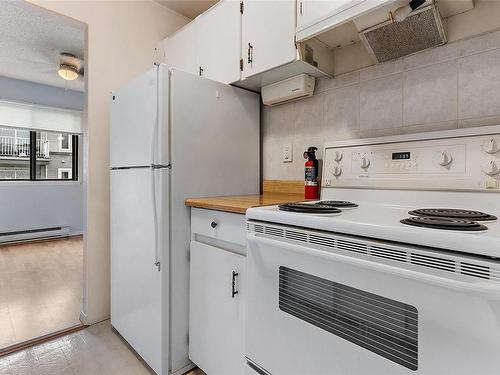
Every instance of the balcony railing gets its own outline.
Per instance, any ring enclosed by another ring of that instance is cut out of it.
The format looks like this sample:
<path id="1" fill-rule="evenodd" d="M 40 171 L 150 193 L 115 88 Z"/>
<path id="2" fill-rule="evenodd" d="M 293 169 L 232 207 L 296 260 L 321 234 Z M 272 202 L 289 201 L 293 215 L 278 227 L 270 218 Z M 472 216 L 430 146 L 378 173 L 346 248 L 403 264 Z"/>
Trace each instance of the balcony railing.
<path id="1" fill-rule="evenodd" d="M 31 139 L 27 138 L 4 136 L 0 136 L 0 157 L 11 157 L 28 158 L 30 155 L 30 140 Z M 49 141 L 38 139 L 36 141 L 36 148 L 37 158 L 50 158 L 49 147 Z"/>
<path id="2" fill-rule="evenodd" d="M 0 180 L 17 180 L 21 179 L 24 180 L 28 180 L 30 177 L 30 172 L 29 168 L 24 168 L 26 169 L 0 169 Z"/>

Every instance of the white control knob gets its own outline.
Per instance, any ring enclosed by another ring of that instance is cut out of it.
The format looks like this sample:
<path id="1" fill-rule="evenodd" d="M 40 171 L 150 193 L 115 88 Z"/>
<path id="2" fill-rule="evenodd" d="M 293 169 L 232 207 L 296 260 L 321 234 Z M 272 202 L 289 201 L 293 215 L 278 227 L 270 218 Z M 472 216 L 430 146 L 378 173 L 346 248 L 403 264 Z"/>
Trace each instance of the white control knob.
<path id="1" fill-rule="evenodd" d="M 368 168 L 370 165 L 370 160 L 367 156 L 363 156 L 361 159 L 360 164 L 361 168 Z"/>
<path id="2" fill-rule="evenodd" d="M 334 166 L 332 172 L 335 177 L 336 177 L 340 176 L 342 172 L 342 168 L 339 166 Z"/>
<path id="3" fill-rule="evenodd" d="M 490 163 L 489 163 L 483 167 L 483 171 L 486 175 L 490 176 L 494 176 L 498 174 L 500 172 L 500 168 L 499 167 L 496 163 L 495 161 L 490 161 Z"/>
<path id="4" fill-rule="evenodd" d="M 445 152 L 441 152 L 438 158 L 438 164 L 442 166 L 446 166 L 450 164 L 451 163 L 453 159 L 452 155 L 448 152 L 444 151 Z"/>
<path id="5" fill-rule="evenodd" d="M 334 161 L 338 162 L 342 160 L 343 155 L 342 152 L 338 151 L 334 151 L 333 157 Z"/>
<path id="6" fill-rule="evenodd" d="M 500 151 L 500 146 L 497 140 L 496 140 L 492 138 L 483 143 L 482 147 L 485 152 L 489 154 L 494 154 Z"/>

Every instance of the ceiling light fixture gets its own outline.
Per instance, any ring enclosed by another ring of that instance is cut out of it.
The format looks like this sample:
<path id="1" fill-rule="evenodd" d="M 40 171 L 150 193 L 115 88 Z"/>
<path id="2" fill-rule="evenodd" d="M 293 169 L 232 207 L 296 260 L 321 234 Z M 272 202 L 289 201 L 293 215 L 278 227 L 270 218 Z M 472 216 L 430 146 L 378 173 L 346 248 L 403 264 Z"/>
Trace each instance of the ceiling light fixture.
<path id="1" fill-rule="evenodd" d="M 77 67 L 67 64 L 60 64 L 59 66 L 58 73 L 60 77 L 66 80 L 70 80 L 71 81 L 76 79 L 79 77 L 79 73 Z"/>

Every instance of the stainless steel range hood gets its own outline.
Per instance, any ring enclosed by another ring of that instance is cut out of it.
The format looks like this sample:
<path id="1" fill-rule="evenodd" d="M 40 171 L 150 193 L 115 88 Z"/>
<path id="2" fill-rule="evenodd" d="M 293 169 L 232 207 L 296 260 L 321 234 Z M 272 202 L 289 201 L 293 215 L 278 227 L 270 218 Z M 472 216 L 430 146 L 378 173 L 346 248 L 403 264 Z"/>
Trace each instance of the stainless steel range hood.
<path id="1" fill-rule="evenodd" d="M 359 35 L 369 52 L 375 61 L 380 63 L 406 56 L 423 50 L 445 44 L 447 40 L 442 18 L 437 7 L 433 4 L 428 6 L 418 9 L 409 14 L 404 20 L 397 22 L 391 20 L 362 31 Z"/>

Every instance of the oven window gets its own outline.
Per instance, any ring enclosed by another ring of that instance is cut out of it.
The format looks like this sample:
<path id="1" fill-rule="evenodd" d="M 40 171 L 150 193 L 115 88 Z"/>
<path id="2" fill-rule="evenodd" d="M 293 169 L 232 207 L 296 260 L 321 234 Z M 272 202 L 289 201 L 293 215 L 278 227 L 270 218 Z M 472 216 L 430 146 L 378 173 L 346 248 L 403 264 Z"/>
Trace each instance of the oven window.
<path id="1" fill-rule="evenodd" d="M 305 273 L 282 266 L 279 270 L 279 308 L 283 311 L 375 353 L 412 370 L 418 370 L 418 310 L 413 306 Z"/>

